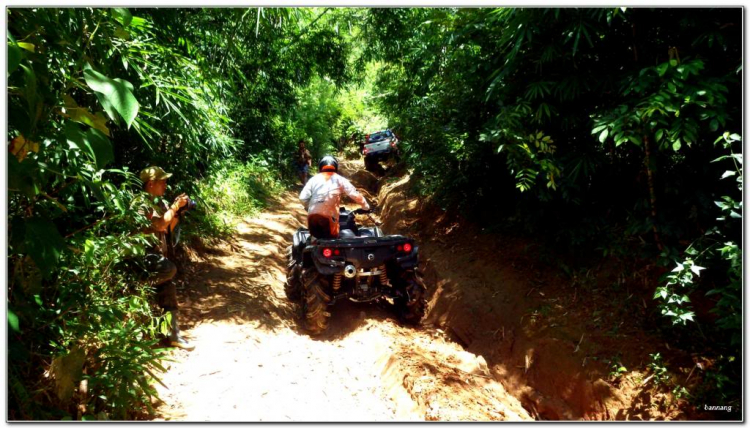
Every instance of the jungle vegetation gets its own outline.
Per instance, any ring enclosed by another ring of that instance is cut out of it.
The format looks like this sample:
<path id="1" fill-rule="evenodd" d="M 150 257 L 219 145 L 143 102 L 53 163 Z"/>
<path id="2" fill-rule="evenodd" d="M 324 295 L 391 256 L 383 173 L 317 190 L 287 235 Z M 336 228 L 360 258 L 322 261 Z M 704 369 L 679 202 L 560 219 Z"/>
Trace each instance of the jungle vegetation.
<path id="1" fill-rule="evenodd" d="M 586 260 L 613 258 L 628 266 L 649 263 L 662 269 L 652 296 L 659 302 L 665 325 L 678 335 L 699 321 L 718 361 L 711 385 L 729 400 L 739 400 L 742 320 L 742 9 L 614 8 L 579 9 L 509 8 L 262 8 L 198 9 L 8 8 L 7 230 L 8 234 L 8 419 L 128 419 L 148 417 L 157 378 L 169 351 L 153 346 L 165 324 L 153 306 L 152 291 L 126 267 L 152 244 L 152 238 L 135 232 L 147 224 L 134 210 L 142 187 L 137 172 L 154 163 L 173 173 L 170 191 L 190 193 L 200 206 L 185 224 L 186 243 L 226 238 L 233 230 L 225 220 L 261 211 L 266 200 L 295 180 L 291 160 L 298 140 L 306 139 L 315 157 L 357 144 L 363 134 L 388 126 L 402 138 L 405 162 L 421 194 L 480 223 L 493 233 L 525 233 Z M 699 320 L 690 299 L 709 300 L 711 312 Z"/>

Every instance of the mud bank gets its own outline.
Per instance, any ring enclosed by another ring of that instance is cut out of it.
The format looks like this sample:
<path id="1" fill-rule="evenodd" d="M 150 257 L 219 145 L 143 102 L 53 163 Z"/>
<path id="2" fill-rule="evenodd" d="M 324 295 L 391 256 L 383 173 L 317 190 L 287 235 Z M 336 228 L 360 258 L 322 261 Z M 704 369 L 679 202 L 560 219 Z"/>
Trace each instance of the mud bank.
<path id="1" fill-rule="evenodd" d="M 380 178 L 376 191 L 383 230 L 419 238 L 420 258 L 428 287 L 428 313 L 423 324 L 445 332 L 450 339 L 460 344 L 465 351 L 486 362 L 488 375 L 499 382 L 536 419 L 567 420 L 659 420 L 686 419 L 680 404 L 668 392 L 650 388 L 643 380 L 649 373 L 635 368 L 613 380 L 610 372 L 613 359 L 621 355 L 634 365 L 647 350 L 659 347 L 648 336 L 632 342 L 632 335 L 603 334 L 590 328 L 592 320 L 597 314 L 593 303 L 534 258 L 528 242 L 487 234 L 455 215 L 450 215 L 426 201 L 410 194 L 410 178 L 408 174 Z M 663 406 L 671 399 L 676 404 Z"/>

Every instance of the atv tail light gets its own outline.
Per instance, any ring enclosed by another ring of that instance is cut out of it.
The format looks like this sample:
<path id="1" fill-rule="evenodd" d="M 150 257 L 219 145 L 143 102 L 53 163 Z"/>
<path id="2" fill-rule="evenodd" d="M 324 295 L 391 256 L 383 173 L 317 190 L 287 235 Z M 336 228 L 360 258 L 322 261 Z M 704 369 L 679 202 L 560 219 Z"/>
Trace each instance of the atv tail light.
<path id="1" fill-rule="evenodd" d="M 396 143 L 397 142 L 393 141 L 390 143 L 391 147 L 395 148 L 396 147 Z"/>
<path id="2" fill-rule="evenodd" d="M 396 249 L 400 252 L 404 252 L 408 253 L 411 252 L 412 248 L 412 246 L 410 243 L 406 243 L 403 245 L 399 245 Z"/>
<path id="3" fill-rule="evenodd" d="M 340 256 L 340 251 L 337 249 L 334 250 L 334 255 L 338 256 L 339 254 Z"/>
<path id="4" fill-rule="evenodd" d="M 328 248 L 324 248 L 322 254 L 323 252 L 323 256 L 327 258 L 331 257 L 332 253 L 332 250 Z"/>
<path id="5" fill-rule="evenodd" d="M 363 154 L 367 154 L 369 150 L 366 148 L 363 149 Z"/>

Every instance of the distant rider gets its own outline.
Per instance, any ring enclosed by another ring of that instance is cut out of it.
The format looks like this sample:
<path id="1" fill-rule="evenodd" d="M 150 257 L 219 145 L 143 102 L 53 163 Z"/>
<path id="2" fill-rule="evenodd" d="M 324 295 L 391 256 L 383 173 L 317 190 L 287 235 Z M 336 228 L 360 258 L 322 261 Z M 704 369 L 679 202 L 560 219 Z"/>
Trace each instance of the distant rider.
<path id="1" fill-rule="evenodd" d="M 369 210 L 369 205 L 365 199 L 347 179 L 338 174 L 338 162 L 333 156 L 327 155 L 322 158 L 318 165 L 319 173 L 312 177 L 304 187 L 299 197 L 308 212 L 308 228 L 313 236 L 319 239 L 326 239 L 337 238 L 339 234 L 339 210 L 342 193 L 347 195 L 364 209 Z"/>
<path id="2" fill-rule="evenodd" d="M 311 161 L 312 157 L 309 151 L 306 149 L 304 140 L 300 140 L 298 143 L 298 149 L 296 155 L 296 167 L 298 174 L 303 186 L 305 185 L 308 179 L 309 169 L 311 165 Z"/>

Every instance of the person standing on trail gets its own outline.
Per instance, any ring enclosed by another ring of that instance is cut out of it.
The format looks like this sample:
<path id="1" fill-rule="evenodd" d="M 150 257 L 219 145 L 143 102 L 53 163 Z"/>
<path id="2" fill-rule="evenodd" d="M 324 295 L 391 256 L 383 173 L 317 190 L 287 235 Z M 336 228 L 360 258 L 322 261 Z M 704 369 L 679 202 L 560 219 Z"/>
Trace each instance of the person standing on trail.
<path id="1" fill-rule="evenodd" d="M 147 205 L 140 209 L 139 213 L 147 218 L 152 225 L 143 232 L 156 234 L 160 244 L 149 250 L 145 258 L 145 268 L 148 273 L 148 281 L 156 288 L 158 305 L 166 312 L 171 313 L 171 330 L 168 340 L 169 345 L 192 351 L 195 347 L 180 336 L 178 321 L 178 305 L 175 284 L 170 280 L 175 276 L 177 269 L 176 265 L 165 257 L 168 253 L 167 235 L 168 231 L 172 231 L 179 222 L 179 210 L 188 203 L 189 199 L 185 193 L 176 197 L 173 203 L 169 206 L 163 198 L 166 188 L 167 179 L 173 174 L 166 172 L 158 166 L 151 166 L 141 171 L 140 178 L 143 183 L 143 189 L 147 194 Z"/>
<path id="2" fill-rule="evenodd" d="M 327 155 L 322 158 L 318 165 L 319 173 L 310 179 L 304 187 L 299 196 L 300 200 L 308 211 L 308 228 L 313 236 L 319 239 L 326 239 L 337 238 L 339 234 L 339 208 L 342 194 L 348 195 L 351 199 L 360 204 L 364 210 L 369 210 L 370 206 L 365 199 L 347 179 L 338 174 L 338 162 L 333 156 Z"/>
<path id="3" fill-rule="evenodd" d="M 310 152 L 306 149 L 304 140 L 300 140 L 298 143 L 298 150 L 296 154 L 296 165 L 297 171 L 303 186 L 307 183 L 312 158 Z"/>

